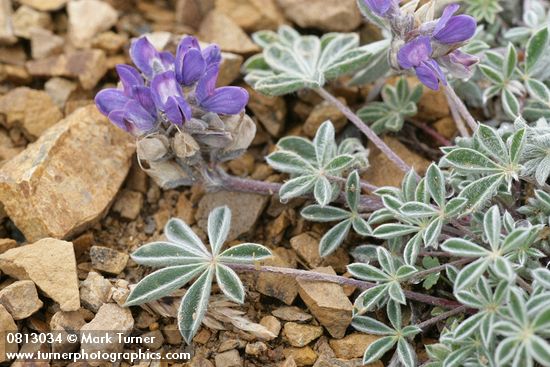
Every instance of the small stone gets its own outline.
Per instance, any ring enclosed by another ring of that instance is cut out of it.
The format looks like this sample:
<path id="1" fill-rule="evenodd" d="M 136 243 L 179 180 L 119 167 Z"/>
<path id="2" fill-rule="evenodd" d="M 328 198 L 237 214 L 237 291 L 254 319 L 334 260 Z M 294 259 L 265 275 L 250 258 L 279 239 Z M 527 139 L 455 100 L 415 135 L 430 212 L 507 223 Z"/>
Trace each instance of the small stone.
<path id="1" fill-rule="evenodd" d="M 120 214 L 123 219 L 132 220 L 136 219 L 140 213 L 144 202 L 143 194 L 142 193 L 130 190 L 123 190 L 119 195 L 119 196 L 113 207 L 114 211 Z"/>
<path id="2" fill-rule="evenodd" d="M 187 224 L 192 226 L 195 222 L 195 209 L 192 202 L 188 199 L 184 193 L 181 193 L 178 198 L 176 205 L 176 217 L 181 219 Z"/>
<path id="3" fill-rule="evenodd" d="M 15 240 L 8 238 L 3 238 L 1 239 L 0 240 L 0 254 L 2 254 L 7 251 L 17 246 L 17 242 Z"/>
<path id="4" fill-rule="evenodd" d="M 163 345 L 164 341 L 164 337 L 161 331 L 159 330 L 152 330 L 154 331 L 147 332 L 141 335 L 143 341 L 142 345 L 150 350 L 157 350 Z"/>
<path id="5" fill-rule="evenodd" d="M 283 334 L 286 338 L 290 345 L 297 347 L 304 347 L 312 341 L 320 337 L 323 333 L 322 327 L 318 326 L 299 324 L 292 322 L 287 322 L 283 328 Z"/>
<path id="6" fill-rule="evenodd" d="M 6 309 L 3 305 L 0 305 L 0 330 L 2 333 L 13 332 L 17 332 L 18 330 L 17 326 L 14 321 L 12 316 Z M 0 344 L 0 363 L 5 362 L 6 360 L 6 353 L 14 353 L 18 351 L 18 344 L 14 342 L 9 343 L 4 339 Z M 4 336 L 1 337 L 4 338 Z"/>
<path id="7" fill-rule="evenodd" d="M 198 28 L 201 22 L 206 15 L 214 8 L 215 4 L 215 0 L 178 0 L 176 4 L 175 15 L 177 23 L 194 28 Z"/>
<path id="8" fill-rule="evenodd" d="M 98 82 L 107 73 L 107 60 L 104 50 L 91 49 L 71 52 L 39 60 L 27 61 L 26 66 L 30 74 L 37 77 L 66 77 L 78 79 L 83 88 L 87 90 L 94 88 Z"/>
<path id="9" fill-rule="evenodd" d="M 64 38 L 56 35 L 52 32 L 46 29 L 34 28 L 30 30 L 31 49 L 32 59 L 40 59 L 62 53 L 65 42 Z"/>
<path id="10" fill-rule="evenodd" d="M 73 334 L 77 335 L 79 330 L 86 322 L 80 312 L 76 311 L 69 312 L 59 311 L 51 317 L 50 327 L 55 336 L 60 335 L 61 342 L 52 343 L 52 352 L 73 352 L 78 349 L 79 343 L 69 341 L 68 335 Z"/>
<path id="11" fill-rule="evenodd" d="M 217 85 L 218 87 L 230 85 L 234 81 L 240 76 L 241 68 L 244 58 L 240 55 L 228 52 L 221 52 L 222 58 L 220 66 L 220 69 L 217 81 Z"/>
<path id="12" fill-rule="evenodd" d="M 50 15 L 47 13 L 38 11 L 30 7 L 23 5 L 18 8 L 13 15 L 12 19 L 14 32 L 16 36 L 28 39 L 30 39 L 32 31 L 35 28 L 50 29 L 52 26 L 52 21 Z"/>
<path id="13" fill-rule="evenodd" d="M 85 350 L 90 355 L 95 352 L 106 353 L 122 352 L 125 343 L 119 343 L 119 335 L 125 337 L 129 335 L 133 328 L 134 322 L 130 309 L 121 307 L 112 303 L 102 305 L 92 321 L 82 327 L 80 331 L 81 339 L 83 335 L 87 334 L 93 336 L 110 336 L 112 340 L 104 343 L 100 342 L 81 342 L 81 350 Z M 98 362 L 96 361 L 88 361 L 91 362 Z"/>
<path id="14" fill-rule="evenodd" d="M 232 160 L 228 163 L 228 167 L 232 174 L 242 177 L 245 176 L 249 176 L 252 171 L 254 167 L 255 160 L 253 155 L 249 152 L 245 152 L 244 154 L 237 158 Z"/>
<path id="15" fill-rule="evenodd" d="M 134 149 L 131 136 L 114 126 L 92 105 L 78 110 L 46 131 L 37 141 L 29 145 L 22 153 L 5 164 L 0 170 L 0 200 L 11 219 L 30 242 L 46 237 L 63 238 L 80 233 L 101 218 L 117 193 L 129 170 Z M 86 165 L 86 170 L 81 169 L 84 161 Z"/>
<path id="16" fill-rule="evenodd" d="M 212 333 L 206 328 L 202 328 L 193 339 L 194 342 L 197 343 L 205 345 L 210 339 L 212 335 Z"/>
<path id="17" fill-rule="evenodd" d="M 269 315 L 265 316 L 261 319 L 259 323 L 271 332 L 276 337 L 278 336 L 281 329 L 281 323 L 276 317 Z"/>
<path id="18" fill-rule="evenodd" d="M 444 117 L 444 118 L 437 120 L 433 125 L 436 131 L 444 137 L 448 139 L 451 139 L 455 137 L 457 133 L 457 127 L 452 117 Z"/>
<path id="19" fill-rule="evenodd" d="M 354 30 L 361 24 L 362 18 L 356 4 L 355 0 L 310 0 L 306 2 L 299 0 L 277 0 L 278 4 L 282 9 L 287 18 L 294 22 L 303 28 L 316 28 L 327 31 L 348 32 Z"/>
<path id="20" fill-rule="evenodd" d="M 9 129 L 15 126 L 20 127 L 28 138 L 34 140 L 40 136 L 46 129 L 60 121 L 63 117 L 63 115 L 50 96 L 45 91 L 31 89 L 26 87 L 19 87 L 0 97 L 0 122 Z"/>
<path id="21" fill-rule="evenodd" d="M 90 256 L 93 267 L 98 270 L 112 274 L 117 275 L 123 271 L 128 261 L 129 257 L 127 254 L 107 247 L 99 246 L 92 246 L 90 249 Z"/>
<path id="22" fill-rule="evenodd" d="M 112 290 L 112 286 L 110 282 L 98 273 L 92 271 L 89 272 L 87 278 L 80 284 L 80 296 L 82 305 L 91 311 L 97 312 L 103 304 L 106 304 L 110 298 Z"/>
<path id="23" fill-rule="evenodd" d="M 303 233 L 290 239 L 291 246 L 297 254 L 306 264 L 310 268 L 314 268 L 326 265 L 333 267 L 338 272 L 345 272 L 347 264 L 349 264 L 349 257 L 346 251 L 342 248 L 337 249 L 335 252 L 328 256 L 323 258 L 319 255 L 319 240 L 307 233 Z"/>
<path id="24" fill-rule="evenodd" d="M 300 348 L 292 347 L 283 349 L 283 354 L 287 359 L 291 357 L 294 361 L 296 366 L 310 366 L 314 364 L 318 356 L 309 346 L 304 347 Z"/>
<path id="25" fill-rule="evenodd" d="M 164 337 L 167 343 L 173 345 L 179 345 L 181 344 L 183 340 L 177 324 L 169 324 L 164 327 L 163 331 Z"/>
<path id="26" fill-rule="evenodd" d="M 0 255 L 0 269 L 5 273 L 20 280 L 29 279 L 50 298 L 59 304 L 62 311 L 77 311 L 80 307 L 79 294 L 75 255 L 72 243 L 51 238 L 45 238 L 34 243 L 12 249 Z"/>
<path id="27" fill-rule="evenodd" d="M 351 323 L 353 306 L 345 294 L 341 286 L 331 283 L 316 281 L 308 281 L 297 279 L 300 296 L 311 312 L 315 317 L 327 330 L 334 338 L 341 338 L 345 335 L 345 331 Z M 314 271 L 330 274 L 336 274 L 331 267 L 315 268 Z"/>
<path id="28" fill-rule="evenodd" d="M 74 46 L 81 48 L 89 47 L 93 38 L 98 34 L 109 29 L 115 25 L 118 19 L 118 12 L 107 2 L 96 0 L 80 0 L 68 2 L 67 8 L 69 27 L 68 34 L 70 39 Z"/>
<path id="29" fill-rule="evenodd" d="M 245 352 L 247 355 L 256 356 L 260 356 L 263 352 L 267 351 L 268 348 L 266 344 L 262 342 L 257 342 L 253 343 L 248 343 L 245 348 Z"/>
<path id="30" fill-rule="evenodd" d="M 289 355 L 282 364 L 279 365 L 279 367 L 297 367 L 296 363 L 293 358 L 292 355 Z"/>
<path id="31" fill-rule="evenodd" d="M 19 3 L 29 6 L 37 10 L 42 11 L 52 11 L 57 10 L 63 7 L 69 0 L 18 0 Z"/>
<path id="32" fill-rule="evenodd" d="M 275 29 L 280 25 L 284 23 L 284 16 L 276 5 L 274 0 L 217 0 L 216 5 L 216 9 L 229 16 L 232 20 L 246 31 L 252 32 L 267 29 Z"/>
<path id="33" fill-rule="evenodd" d="M 264 209 L 269 198 L 263 195 L 246 193 L 222 191 L 211 193 L 206 193 L 199 203 L 196 215 L 198 226 L 207 233 L 207 219 L 210 212 L 215 208 L 226 204 L 231 210 L 232 214 L 232 221 L 228 236 L 227 241 L 231 241 L 236 239 L 241 235 L 249 232 L 254 226 Z"/>
<path id="34" fill-rule="evenodd" d="M 331 103 L 326 100 L 315 106 L 304 123 L 303 128 L 304 133 L 309 137 L 313 138 L 321 124 L 328 120 L 332 122 L 336 131 L 340 131 L 347 123 L 347 119 L 339 109 Z M 341 102 L 345 103 L 344 98 L 338 98 Z"/>
<path id="35" fill-rule="evenodd" d="M 255 45 L 245 32 L 230 18 L 224 14 L 216 10 L 210 11 L 202 22 L 199 29 L 198 35 L 200 39 L 206 42 L 218 44 L 224 52 L 225 51 L 241 54 L 259 52 L 259 47 Z"/>
<path id="36" fill-rule="evenodd" d="M 10 313 L 14 320 L 19 320 L 24 319 L 30 316 L 40 309 L 43 305 L 43 302 L 38 298 L 38 294 L 34 283 L 29 280 L 23 280 L 21 281 L 17 281 L 8 286 L 0 291 L 0 305 L 4 306 L 6 310 Z"/>
<path id="37" fill-rule="evenodd" d="M 280 307 L 272 311 L 272 314 L 278 318 L 285 321 L 306 322 L 312 319 L 311 315 L 303 311 L 299 308 L 295 306 L 283 306 L 285 307 Z"/>
<path id="38" fill-rule="evenodd" d="M 380 338 L 379 336 L 372 335 L 360 333 L 353 333 L 348 335 L 341 339 L 333 339 L 329 341 L 329 343 L 335 354 L 339 358 L 346 359 L 350 359 L 362 357 L 364 353 L 368 346 Z"/>
<path id="39" fill-rule="evenodd" d="M 12 13 L 13 9 L 11 0 L 0 0 L 0 44 L 12 44 L 17 42 L 17 38 L 15 36 L 13 31 L 12 18 Z"/>
<path id="40" fill-rule="evenodd" d="M 221 342 L 218 348 L 218 353 L 221 353 L 230 350 L 239 348 L 241 343 L 239 340 L 233 339 L 228 339 Z"/>
<path id="41" fill-rule="evenodd" d="M 62 110 L 63 110 L 67 101 L 72 93 L 76 91 L 78 87 L 76 83 L 66 79 L 57 77 L 55 77 L 50 79 L 45 83 L 44 88 L 46 92 L 50 95 L 56 105 Z"/>
<path id="42" fill-rule="evenodd" d="M 276 97 L 269 97 L 255 91 L 251 88 L 247 88 L 250 97 L 248 105 L 256 117 L 271 136 L 275 137 L 279 137 L 283 131 L 285 126 L 285 121 L 287 113 L 287 107 L 284 98 L 278 96 Z"/>
<path id="43" fill-rule="evenodd" d="M 243 362 L 237 350 L 233 349 L 222 353 L 217 354 L 215 357 L 215 367 L 243 367 Z"/>
<path id="44" fill-rule="evenodd" d="M 110 31 L 99 33 L 93 40 L 92 43 L 92 47 L 101 49 L 105 51 L 109 54 L 115 54 L 119 52 L 128 42 L 128 38 L 125 34 L 121 34 Z"/>
<path id="45" fill-rule="evenodd" d="M 258 275 L 256 286 L 257 291 L 265 295 L 279 299 L 288 305 L 292 304 L 297 295 L 298 291 L 296 285 L 296 281 L 293 277 L 280 275 L 281 274 L 270 274 L 263 272 Z M 286 253 L 285 249 L 278 248 L 273 251 L 273 257 L 263 262 L 263 265 L 270 266 L 292 268 L 297 265 L 290 263 L 289 259 L 283 257 Z"/>

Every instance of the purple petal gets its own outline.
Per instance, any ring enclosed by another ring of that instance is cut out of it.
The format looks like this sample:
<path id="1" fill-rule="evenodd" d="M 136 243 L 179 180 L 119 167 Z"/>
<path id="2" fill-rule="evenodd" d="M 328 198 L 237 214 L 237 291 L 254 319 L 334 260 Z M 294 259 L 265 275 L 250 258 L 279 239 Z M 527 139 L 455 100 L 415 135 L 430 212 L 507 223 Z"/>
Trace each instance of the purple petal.
<path id="1" fill-rule="evenodd" d="M 430 42 L 430 38 L 426 36 L 420 36 L 405 44 L 398 52 L 397 57 L 399 65 L 403 68 L 406 69 L 419 66 L 422 62 L 430 59 L 432 51 L 432 48 Z"/>
<path id="2" fill-rule="evenodd" d="M 128 65 L 120 64 L 116 66 L 116 70 L 122 84 L 125 94 L 129 96 L 132 96 L 133 87 L 138 86 L 144 86 L 144 81 L 139 72 L 134 68 Z"/>
<path id="3" fill-rule="evenodd" d="M 440 80 L 445 86 L 447 83 L 446 78 L 444 74 L 439 66 L 435 60 L 431 60 L 427 62 L 424 62 L 419 66 L 415 68 L 416 75 L 421 82 L 429 88 L 433 90 L 438 90 Z"/>
<path id="4" fill-rule="evenodd" d="M 148 111 L 143 108 L 140 103 L 131 99 L 124 108 L 125 112 L 124 114 L 124 118 L 127 123 L 129 122 L 132 126 L 130 129 L 132 133 L 144 133 L 149 131 L 153 128 L 155 124 L 155 120 Z"/>
<path id="5" fill-rule="evenodd" d="M 473 66 L 479 63 L 479 58 L 475 56 L 462 52 L 459 50 L 455 50 L 449 54 L 440 58 L 441 63 L 451 74 L 457 78 L 466 79 L 471 77 L 473 73 Z"/>
<path id="6" fill-rule="evenodd" d="M 444 44 L 451 44 L 463 42 L 473 37 L 475 33 L 477 25 L 476 21 L 473 17 L 466 15 L 457 15 L 459 16 L 454 16 L 450 19 L 448 21 L 444 27 L 438 31 L 434 33 L 434 38 L 440 42 Z"/>
<path id="7" fill-rule="evenodd" d="M 125 113 L 125 111 L 121 109 L 122 110 L 115 110 L 109 113 L 108 116 L 109 120 L 115 125 L 121 129 L 128 132 L 131 132 L 131 127 L 127 122 L 124 117 Z"/>
<path id="8" fill-rule="evenodd" d="M 136 86 L 133 90 L 134 99 L 138 101 L 144 109 L 148 111 L 152 116 L 156 116 L 156 108 L 150 88 L 143 86 Z"/>
<path id="9" fill-rule="evenodd" d="M 187 103 L 183 97 L 169 97 L 165 105 L 165 111 L 164 111 L 171 122 L 177 125 L 182 125 L 186 121 L 190 120 L 192 116 L 192 112 L 190 107 Z"/>
<path id="10" fill-rule="evenodd" d="M 130 55 L 132 60 L 137 67 L 149 78 L 153 77 L 154 71 L 153 66 L 156 60 L 160 58 L 159 52 L 155 48 L 148 40 L 147 38 L 143 36 L 136 40 L 132 41 L 130 49 Z"/>
<path id="11" fill-rule="evenodd" d="M 183 63 L 179 81 L 181 83 L 188 86 L 193 84 L 199 80 L 204 73 L 206 69 L 206 64 L 202 54 L 199 50 L 195 49 L 189 49 L 185 55 L 183 59 Z"/>
<path id="12" fill-rule="evenodd" d="M 211 45 L 207 47 L 206 47 L 202 53 L 203 56 L 205 60 L 207 66 L 210 66 L 214 64 L 219 64 L 221 61 L 221 51 L 218 45 Z"/>
<path id="13" fill-rule="evenodd" d="M 108 88 L 100 91 L 95 98 L 95 103 L 99 111 L 107 117 L 112 111 L 117 110 L 123 109 L 125 104 L 129 101 L 129 98 L 125 95 L 123 91 L 116 89 L 112 88 Z"/>
<path id="14" fill-rule="evenodd" d="M 202 101 L 201 106 L 211 112 L 231 115 L 240 113 L 244 108 L 248 102 L 249 95 L 245 89 L 238 87 L 223 87 L 215 90 L 214 93 L 204 100 Z"/>
<path id="15" fill-rule="evenodd" d="M 156 105 L 159 109 L 163 110 L 165 104 L 169 97 L 183 96 L 181 89 L 176 79 L 174 71 L 168 71 L 163 73 L 156 75 L 153 79 L 151 83 L 151 89 L 152 97 Z"/>
<path id="16" fill-rule="evenodd" d="M 219 64 L 214 64 L 209 67 L 198 83 L 195 92 L 195 96 L 199 104 L 209 96 L 213 94 L 215 89 L 217 79 L 219 70 Z"/>
<path id="17" fill-rule="evenodd" d="M 391 7 L 392 3 L 392 0 L 364 0 L 365 3 L 370 10 L 374 13 L 379 16 L 383 16 L 388 12 Z"/>
<path id="18" fill-rule="evenodd" d="M 460 5 L 456 4 L 452 4 L 447 6 L 444 10 L 442 15 L 437 22 L 436 26 L 433 33 L 437 33 L 443 29 L 454 14 L 459 9 Z"/>
<path id="19" fill-rule="evenodd" d="M 173 70 L 175 61 L 174 55 L 170 52 L 168 51 L 164 51 L 159 53 L 159 58 L 160 62 L 162 65 L 162 71 L 164 71 Z"/>

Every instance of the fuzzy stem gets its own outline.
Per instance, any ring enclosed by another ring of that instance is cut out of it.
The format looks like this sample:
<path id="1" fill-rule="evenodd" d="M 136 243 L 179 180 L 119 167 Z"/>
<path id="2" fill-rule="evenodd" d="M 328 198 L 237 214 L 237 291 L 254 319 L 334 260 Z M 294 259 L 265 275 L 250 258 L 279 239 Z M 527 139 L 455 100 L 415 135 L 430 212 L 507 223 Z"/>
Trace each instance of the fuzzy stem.
<path id="1" fill-rule="evenodd" d="M 359 184 L 361 189 L 368 190 L 366 191 L 373 192 L 379 189 L 380 188 L 367 182 L 362 180 L 360 180 Z M 340 177 L 327 175 L 326 177 L 331 181 L 342 183 L 346 184 L 347 180 L 347 179 Z"/>
<path id="2" fill-rule="evenodd" d="M 458 314 L 468 312 L 468 307 L 464 305 L 451 309 L 451 310 L 440 314 L 423 322 L 416 325 L 416 326 L 425 331 L 431 326 L 436 324 L 441 321 L 445 320 L 450 317 Z"/>
<path id="3" fill-rule="evenodd" d="M 238 264 L 225 264 L 234 270 L 244 272 L 259 272 L 286 275 L 305 280 L 335 283 L 344 286 L 352 286 L 362 290 L 366 290 L 375 286 L 378 284 L 336 275 L 328 274 L 296 269 L 267 266 L 262 266 Z M 423 294 L 411 291 L 404 290 L 405 296 L 411 300 L 431 305 L 454 309 L 462 306 L 459 302 Z"/>
<path id="4" fill-rule="evenodd" d="M 364 134 L 400 169 L 407 174 L 412 168 L 406 163 L 383 141 L 351 110 L 339 100 L 326 90 L 322 88 L 314 89 L 325 100 L 333 104 Z"/>
<path id="5" fill-rule="evenodd" d="M 457 111 L 460 116 L 465 120 L 472 132 L 476 131 L 478 125 L 475 119 L 466 107 L 463 102 L 450 85 L 447 85 L 443 87 L 449 103 L 449 107 L 453 110 Z"/>
<path id="6" fill-rule="evenodd" d="M 451 142 L 439 133 L 430 127 L 425 124 L 409 118 L 409 122 L 416 127 L 421 130 L 426 134 L 433 138 L 437 143 L 443 146 L 451 146 L 452 144 Z"/>
<path id="7" fill-rule="evenodd" d="M 421 279 L 433 273 L 444 271 L 448 265 L 463 265 L 471 262 L 475 260 L 474 258 L 466 258 L 462 259 L 447 263 L 427 269 L 428 270 L 421 271 L 413 275 L 411 279 Z"/>

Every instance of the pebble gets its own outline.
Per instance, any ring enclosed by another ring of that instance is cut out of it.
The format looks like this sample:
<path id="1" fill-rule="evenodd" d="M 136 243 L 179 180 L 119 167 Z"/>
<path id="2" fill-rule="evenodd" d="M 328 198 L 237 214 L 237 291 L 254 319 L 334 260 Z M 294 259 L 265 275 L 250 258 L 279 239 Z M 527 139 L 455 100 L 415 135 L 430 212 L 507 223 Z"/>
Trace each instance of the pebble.
<path id="1" fill-rule="evenodd" d="M 309 268 L 315 268 L 324 265 L 328 265 L 334 268 L 337 272 L 341 273 L 346 271 L 346 267 L 349 262 L 349 256 L 346 251 L 342 248 L 337 249 L 333 254 L 323 258 L 319 255 L 319 240 L 308 233 L 303 233 L 290 239 L 291 247 L 295 250 L 296 254 L 302 259 Z"/>
<path id="2" fill-rule="evenodd" d="M 195 213 L 196 211 L 194 207 L 192 202 L 188 199 L 184 193 L 181 193 L 178 198 L 176 205 L 176 217 L 181 219 L 187 224 L 192 226 L 195 222 Z"/>
<path id="3" fill-rule="evenodd" d="M 144 200 L 143 194 L 139 192 L 130 190 L 122 190 L 117 199 L 113 207 L 114 211 L 120 214 L 121 218 L 128 220 L 135 220 L 139 215 L 143 206 Z"/>
<path id="4" fill-rule="evenodd" d="M 259 323 L 271 332 L 276 337 L 278 336 L 281 329 L 281 323 L 276 317 L 269 315 L 267 315 L 262 318 Z"/>
<path id="5" fill-rule="evenodd" d="M 91 311 L 97 312 L 103 304 L 106 304 L 109 300 L 111 295 L 112 287 L 111 283 L 101 275 L 95 272 L 89 272 L 87 278 L 80 284 L 80 294 L 82 305 Z"/>
<path id="6" fill-rule="evenodd" d="M 294 301 L 297 295 L 298 291 L 296 284 L 296 280 L 292 277 L 278 274 L 270 274 L 261 272 L 258 276 L 256 286 L 257 291 L 267 296 L 276 298 L 282 301 L 287 305 L 291 305 Z M 263 265 L 270 266 L 291 268 L 295 268 L 297 264 L 291 262 L 291 253 L 287 250 L 283 248 L 276 248 L 273 252 L 273 257 L 263 262 Z"/>
<path id="7" fill-rule="evenodd" d="M 62 53 L 65 42 L 64 38 L 57 35 L 46 29 L 38 28 L 33 28 L 30 32 L 31 50 L 31 54 L 33 59 L 40 59 Z"/>
<path id="8" fill-rule="evenodd" d="M 433 128 L 440 134 L 444 137 L 448 139 L 451 139 L 455 137 L 457 133 L 457 127 L 452 117 L 445 117 L 443 118 L 438 120 L 433 124 Z"/>
<path id="9" fill-rule="evenodd" d="M 3 333 L 10 332 L 17 332 L 18 330 L 17 325 L 16 325 L 12 316 L 6 309 L 3 305 L 0 305 L 0 329 Z M 14 353 L 18 351 L 18 344 L 13 342 L 9 344 L 6 339 L 6 341 L 2 341 L 2 345 L 0 355 L 0 363 L 4 362 L 6 361 L 6 357 L 5 353 Z"/>
<path id="10" fill-rule="evenodd" d="M 107 52 L 109 55 L 118 53 L 128 42 L 128 36 L 110 31 L 99 33 L 93 40 L 92 43 L 92 47 L 101 49 Z"/>
<path id="11" fill-rule="evenodd" d="M 57 10 L 63 7 L 69 0 L 18 0 L 19 4 L 20 3 L 41 11 L 52 11 Z"/>
<path id="12" fill-rule="evenodd" d="M 17 246 L 17 242 L 14 240 L 10 238 L 1 238 L 0 241 L 0 254 L 1 254 Z"/>
<path id="13" fill-rule="evenodd" d="M 198 28 L 200 24 L 208 12 L 214 9 L 215 4 L 215 0 L 178 0 L 176 4 L 175 15 L 176 22 L 180 24 L 194 28 Z"/>
<path id="14" fill-rule="evenodd" d="M 13 27 L 15 35 L 29 40 L 31 37 L 32 30 L 36 28 L 45 29 L 50 29 L 52 26 L 52 21 L 51 16 L 47 13 L 38 11 L 30 7 L 23 5 L 18 8 L 14 13 L 12 17 Z"/>
<path id="15" fill-rule="evenodd" d="M 285 321 L 304 322 L 310 321 L 312 319 L 311 315 L 303 311 L 299 308 L 295 306 L 286 306 L 275 309 L 271 313 L 278 318 Z"/>
<path id="16" fill-rule="evenodd" d="M 308 346 L 300 348 L 292 347 L 283 349 L 283 354 L 287 359 L 291 357 L 296 366 L 310 366 L 314 364 L 318 357 L 314 350 Z M 292 364 L 288 365 L 292 367 Z"/>
<path id="17" fill-rule="evenodd" d="M 12 44 L 17 42 L 17 37 L 14 36 L 12 21 L 11 21 L 13 9 L 12 2 L 11 0 L 0 0 L 0 44 Z"/>
<path id="18" fill-rule="evenodd" d="M 58 107 L 63 110 L 67 101 L 73 92 L 77 91 L 78 85 L 74 82 L 70 81 L 70 80 L 58 77 L 50 78 L 44 85 L 44 90 L 48 93 Z"/>
<path id="19" fill-rule="evenodd" d="M 238 351 L 234 349 L 221 353 L 218 353 L 215 357 L 215 367 L 243 367 L 243 362 L 240 356 Z"/>
<path id="20" fill-rule="evenodd" d="M 20 280 L 31 279 L 42 292 L 59 304 L 62 311 L 77 311 L 80 307 L 80 302 L 75 255 L 72 243 L 51 238 L 45 238 L 34 243 L 12 249 L 0 255 L 0 269 L 5 273 Z"/>
<path id="21" fill-rule="evenodd" d="M 251 32 L 268 29 L 275 29 L 285 22 L 283 14 L 276 4 L 274 0 L 218 0 L 216 3 L 216 9 L 229 16 L 232 20 L 246 31 Z"/>
<path id="22" fill-rule="evenodd" d="M 251 88 L 246 88 L 250 95 L 248 106 L 255 116 L 270 135 L 274 137 L 280 137 L 285 127 L 285 121 L 287 114 L 287 110 L 286 103 L 283 97 L 278 96 L 276 97 L 272 97 L 266 96 L 258 92 Z"/>
<path id="23" fill-rule="evenodd" d="M 307 118 L 303 126 L 303 131 L 308 137 L 313 138 L 321 124 L 328 120 L 332 122 L 337 132 L 341 130 L 347 123 L 347 119 L 343 113 L 338 108 L 328 101 L 323 101 L 315 106 Z M 346 104 L 345 100 L 342 98 L 338 98 L 342 103 Z"/>
<path id="24" fill-rule="evenodd" d="M 205 42 L 214 43 L 218 44 L 223 51 L 233 52 L 239 54 L 246 54 L 260 51 L 259 47 L 255 44 L 252 41 L 246 33 L 230 18 L 221 12 L 214 9 L 213 11 L 209 12 L 201 24 L 198 33 L 198 37 Z"/>
<path id="25" fill-rule="evenodd" d="M 262 342 L 258 342 L 252 343 L 248 343 L 245 348 L 245 353 L 248 355 L 255 356 L 259 356 L 263 353 L 268 350 L 268 348 L 266 344 Z"/>
<path id="26" fill-rule="evenodd" d="M 234 81 L 240 76 L 241 71 L 241 67 L 244 61 L 243 56 L 234 53 L 226 52 L 221 53 L 222 58 L 220 66 L 220 69 L 217 81 L 217 85 L 218 87 L 230 85 Z"/>
<path id="27" fill-rule="evenodd" d="M 98 34 L 109 29 L 115 25 L 118 19 L 118 13 L 108 2 L 97 0 L 82 0 L 74 1 L 68 3 L 67 8 L 69 28 L 68 33 L 70 39 L 74 46 L 81 48 L 89 47 L 93 38 Z"/>
<path id="28" fill-rule="evenodd" d="M 164 338 L 168 344 L 175 345 L 179 345 L 181 344 L 183 340 L 180 332 L 178 328 L 177 324 L 169 324 L 164 327 L 163 332 Z"/>
<path id="29" fill-rule="evenodd" d="M 141 335 L 143 341 L 142 345 L 150 350 L 158 350 L 163 345 L 164 341 L 164 337 L 161 331 L 159 330 L 152 330 L 154 331 L 147 332 Z"/>
<path id="30" fill-rule="evenodd" d="M 333 339 L 329 341 L 329 343 L 335 354 L 337 358 L 348 359 L 357 358 L 362 357 L 367 347 L 381 337 L 373 335 L 361 333 L 353 333 L 348 335 L 341 339 Z"/>
<path id="31" fill-rule="evenodd" d="M 128 254 L 106 247 L 100 246 L 92 246 L 90 249 L 90 256 L 92 264 L 95 269 L 112 274 L 117 275 L 121 273 L 125 268 L 129 258 Z"/>
<path id="32" fill-rule="evenodd" d="M 303 347 L 307 345 L 312 341 L 320 337 L 323 333 L 322 327 L 318 326 L 300 324 L 293 322 L 287 322 L 283 328 L 283 334 L 286 338 L 290 345 L 297 347 Z"/>
<path id="33" fill-rule="evenodd" d="M 361 23 L 362 17 L 357 7 L 355 0 L 311 0 L 307 1 L 295 0 L 277 0 L 278 5 L 280 6 L 287 18 L 294 22 L 303 28 L 317 28 L 326 31 L 348 32 L 356 29 Z"/>
<path id="34" fill-rule="evenodd" d="M 52 352 L 73 352 L 78 349 L 79 343 L 77 342 L 70 342 L 68 336 L 70 334 L 77 334 L 80 329 L 86 322 L 79 311 L 63 312 L 65 311 L 57 311 L 52 317 L 50 321 L 50 328 L 52 332 L 58 332 L 54 335 L 61 335 L 61 342 L 52 343 Z"/>
<path id="35" fill-rule="evenodd" d="M 19 320 L 27 318 L 39 310 L 43 306 L 43 302 L 38 298 L 38 294 L 34 283 L 29 280 L 20 280 L 22 281 L 17 281 L 0 290 L 0 304 L 10 313 L 14 320 Z"/>

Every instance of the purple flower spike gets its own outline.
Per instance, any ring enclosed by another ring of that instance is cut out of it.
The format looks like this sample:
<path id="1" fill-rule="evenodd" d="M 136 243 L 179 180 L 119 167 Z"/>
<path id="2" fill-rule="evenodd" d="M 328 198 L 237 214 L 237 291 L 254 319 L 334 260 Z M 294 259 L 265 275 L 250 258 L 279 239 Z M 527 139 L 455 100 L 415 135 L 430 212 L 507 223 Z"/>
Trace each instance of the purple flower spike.
<path id="1" fill-rule="evenodd" d="M 160 52 L 156 50 L 154 46 L 150 43 L 146 37 L 140 37 L 139 39 L 132 41 L 130 49 L 130 56 L 134 63 L 143 73 L 147 78 L 151 79 L 156 74 L 170 69 L 174 62 L 174 57 L 168 52 Z"/>
<path id="2" fill-rule="evenodd" d="M 197 82 L 204 73 L 206 69 L 206 62 L 200 49 L 200 47 L 196 38 L 188 36 L 183 39 L 178 46 L 175 63 L 176 75 L 178 82 L 184 85 L 189 86 Z"/>
<path id="3" fill-rule="evenodd" d="M 370 10 L 375 14 L 382 17 L 383 16 L 389 11 L 392 5 L 393 0 L 364 0 L 365 3 Z"/>
<path id="4" fill-rule="evenodd" d="M 432 48 L 430 42 L 430 38 L 426 36 L 420 36 L 406 44 L 399 50 L 397 57 L 399 65 L 404 69 L 414 68 L 418 78 L 424 84 L 431 89 L 438 90 L 440 81 L 446 85 L 446 78 L 436 61 L 431 58 Z"/>
<path id="5" fill-rule="evenodd" d="M 446 7 L 441 18 L 438 20 L 433 33 L 434 38 L 441 43 L 448 44 L 460 43 L 472 38 L 476 31 L 477 23 L 473 17 L 466 15 L 462 15 L 454 16 L 454 13 L 458 10 L 459 6 L 457 3 Z"/>
<path id="6" fill-rule="evenodd" d="M 186 101 L 179 85 L 176 79 L 176 74 L 172 71 L 167 71 L 154 77 L 151 84 L 152 96 L 154 102 L 158 109 L 164 112 L 171 122 L 177 125 L 181 125 L 186 121 L 190 120 L 192 116 L 192 112 L 190 107 Z"/>
<path id="7" fill-rule="evenodd" d="M 227 87 L 215 88 L 216 81 L 218 76 L 219 67 L 216 63 L 208 69 L 203 77 L 198 83 L 195 96 L 199 105 L 208 111 L 216 113 L 232 115 L 240 113 L 244 108 L 248 102 L 249 97 L 248 93 L 245 89 L 238 87 Z"/>

